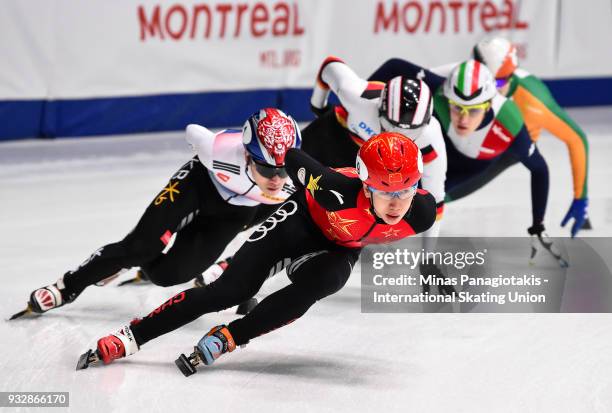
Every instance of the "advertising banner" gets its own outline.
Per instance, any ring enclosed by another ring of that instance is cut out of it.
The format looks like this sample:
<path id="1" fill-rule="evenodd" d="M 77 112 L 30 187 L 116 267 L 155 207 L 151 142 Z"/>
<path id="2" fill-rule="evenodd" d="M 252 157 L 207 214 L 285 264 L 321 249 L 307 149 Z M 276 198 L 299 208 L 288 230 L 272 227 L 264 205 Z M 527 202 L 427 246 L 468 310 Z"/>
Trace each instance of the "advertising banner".
<path id="1" fill-rule="evenodd" d="M 210 126 L 237 125 L 252 111 L 264 105 L 280 106 L 302 120 L 308 119 L 308 97 L 321 61 L 328 55 L 340 56 L 364 78 L 388 58 L 400 57 L 428 67 L 467 59 L 475 42 L 488 35 L 505 35 L 517 44 L 522 67 L 550 81 L 608 81 L 612 76 L 612 56 L 601 39 L 612 38 L 612 5 L 606 0 L 589 0 L 590 8 L 573 1 L 497 0 L 370 0 L 366 1 L 336 0 L 268 0 L 235 2 L 226 0 L 184 1 L 91 0 L 83 3 L 69 0 L 29 1 L 7 0 L 0 15 L 0 51 L 3 63 L 0 67 L 0 119 L 11 120 L 11 126 L 0 126 L 0 137 L 65 136 L 181 129 L 186 122 L 205 122 Z M 570 104 L 588 104 L 592 96 L 577 96 Z"/>

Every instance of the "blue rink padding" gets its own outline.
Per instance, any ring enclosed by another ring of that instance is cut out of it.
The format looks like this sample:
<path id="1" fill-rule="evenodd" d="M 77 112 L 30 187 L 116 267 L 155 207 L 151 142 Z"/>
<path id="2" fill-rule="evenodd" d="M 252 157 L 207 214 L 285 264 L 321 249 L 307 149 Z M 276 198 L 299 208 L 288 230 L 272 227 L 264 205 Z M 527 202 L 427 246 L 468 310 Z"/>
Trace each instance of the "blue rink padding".
<path id="1" fill-rule="evenodd" d="M 43 117 L 44 109 L 44 100 L 11 100 L 9 101 L 0 101 L 0 140 L 35 137 L 41 136 L 41 121 Z"/>
<path id="2" fill-rule="evenodd" d="M 298 121 L 308 121 L 313 118 L 309 103 L 311 89 L 270 89 L 224 92 L 208 92 L 126 97 L 54 100 L 20 100 L 0 101 L 0 140 L 40 137 L 46 138 L 141 133 L 180 130 L 190 123 L 198 123 L 211 128 L 241 125 L 250 114 L 262 107 L 277 107 L 292 115 Z M 545 81 L 561 106 L 575 106 L 612 105 L 612 77 L 606 78 L 560 79 Z"/>

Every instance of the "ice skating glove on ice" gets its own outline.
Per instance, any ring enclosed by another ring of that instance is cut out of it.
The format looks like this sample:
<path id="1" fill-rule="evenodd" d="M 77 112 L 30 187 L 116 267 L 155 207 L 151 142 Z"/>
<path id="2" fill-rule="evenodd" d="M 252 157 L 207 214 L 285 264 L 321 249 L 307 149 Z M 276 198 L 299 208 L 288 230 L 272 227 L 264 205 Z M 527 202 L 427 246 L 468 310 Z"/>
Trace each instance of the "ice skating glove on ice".
<path id="1" fill-rule="evenodd" d="M 224 353 L 233 351 L 236 347 L 235 343 L 229 331 L 226 326 L 221 325 L 212 328 L 198 343 L 197 347 L 201 354 L 204 364 L 209 365 L 211 364 Z"/>
<path id="2" fill-rule="evenodd" d="M 575 237 L 578 232 L 583 226 L 587 217 L 588 198 L 583 198 L 581 199 L 574 199 L 568 211 L 562 221 L 560 226 L 564 227 L 568 223 L 571 218 L 574 218 L 574 222 L 571 228 L 571 236 Z"/>

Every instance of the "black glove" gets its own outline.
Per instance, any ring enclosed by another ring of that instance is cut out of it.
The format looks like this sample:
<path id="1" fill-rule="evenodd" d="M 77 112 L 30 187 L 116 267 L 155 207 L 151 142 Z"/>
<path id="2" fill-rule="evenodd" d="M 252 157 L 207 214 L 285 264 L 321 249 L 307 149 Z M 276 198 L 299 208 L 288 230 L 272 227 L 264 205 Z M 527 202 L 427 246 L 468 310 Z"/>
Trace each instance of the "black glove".
<path id="1" fill-rule="evenodd" d="M 438 293 L 442 295 L 450 295 L 453 293 L 457 293 L 453 285 L 446 285 L 442 284 L 443 280 L 447 280 L 447 278 L 442 272 L 435 264 L 427 263 L 420 263 L 419 268 L 421 273 L 425 278 L 429 275 L 433 276 L 431 279 L 432 283 L 438 287 Z M 425 283 L 422 284 L 423 289 L 423 293 L 430 293 L 430 285 Z"/>
<path id="2" fill-rule="evenodd" d="M 326 106 L 322 108 L 318 108 L 314 106 L 311 104 L 310 106 L 311 110 L 317 118 L 321 117 L 323 115 L 328 111 L 331 109 L 330 105 L 326 105 Z"/>

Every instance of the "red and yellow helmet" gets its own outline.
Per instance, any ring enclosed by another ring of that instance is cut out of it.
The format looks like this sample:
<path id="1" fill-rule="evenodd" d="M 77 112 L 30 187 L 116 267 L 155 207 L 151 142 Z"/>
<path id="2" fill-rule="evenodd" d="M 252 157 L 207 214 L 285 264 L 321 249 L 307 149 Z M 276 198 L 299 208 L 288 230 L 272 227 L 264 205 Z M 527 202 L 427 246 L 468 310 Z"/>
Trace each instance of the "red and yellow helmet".
<path id="1" fill-rule="evenodd" d="M 356 167 L 360 179 L 369 186 L 379 191 L 390 192 L 406 190 L 417 184 L 422 175 L 423 165 L 421 152 L 413 141 L 400 133 L 392 132 L 383 132 L 369 139 L 366 143 L 362 145 L 357 156 Z"/>

